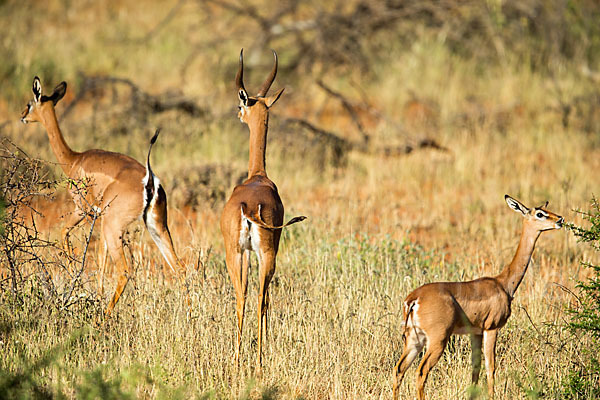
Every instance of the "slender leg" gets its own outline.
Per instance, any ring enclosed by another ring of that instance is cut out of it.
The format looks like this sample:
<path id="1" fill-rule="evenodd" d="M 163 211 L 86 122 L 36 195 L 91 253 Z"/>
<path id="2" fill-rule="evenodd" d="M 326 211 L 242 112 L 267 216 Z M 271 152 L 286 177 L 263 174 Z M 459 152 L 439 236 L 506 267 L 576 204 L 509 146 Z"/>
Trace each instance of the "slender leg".
<path id="1" fill-rule="evenodd" d="M 235 352 L 235 361 L 238 366 L 239 364 L 241 346 L 243 322 L 244 318 L 247 287 L 247 278 L 249 263 L 250 252 L 247 250 L 241 250 L 239 253 L 236 248 L 226 247 L 226 263 L 235 292 L 236 298 L 236 312 L 238 321 L 237 332 L 237 344 Z"/>
<path id="2" fill-rule="evenodd" d="M 238 321 L 237 339 L 237 343 L 235 355 L 235 362 L 239 367 L 239 361 L 240 357 L 242 336 L 243 328 L 243 324 L 245 309 L 245 296 L 237 296 L 236 299 L 236 310 Z"/>
<path id="3" fill-rule="evenodd" d="M 276 265 L 276 261 L 274 252 L 264 251 L 259 251 L 259 282 L 258 305 L 258 333 L 257 338 L 258 342 L 257 365 L 257 370 L 260 374 L 262 367 L 262 349 L 263 319 L 266 315 L 268 306 L 268 287 L 275 270 Z"/>
<path id="4" fill-rule="evenodd" d="M 425 342 L 423 333 L 423 340 L 419 339 L 418 328 L 408 327 L 406 331 L 406 337 L 403 352 L 398 362 L 394 368 L 393 396 L 394 400 L 398 399 L 398 390 L 401 383 L 406 372 L 417 356 L 423 349 Z"/>
<path id="5" fill-rule="evenodd" d="M 472 334 L 471 337 L 472 362 L 472 384 L 473 386 L 477 385 L 479 378 L 481 366 L 482 344 L 483 339 L 483 335 Z M 472 394 L 470 398 L 474 398 L 474 394 Z"/>
<path id="6" fill-rule="evenodd" d="M 417 378 L 417 392 L 419 400 L 424 400 L 424 389 L 427 378 L 430 371 L 437 363 L 442 355 L 448 340 L 449 335 L 445 335 L 445 331 L 433 338 L 428 337 L 427 349 L 419 366 Z"/>
<path id="7" fill-rule="evenodd" d="M 270 300 L 268 287 L 265 293 L 265 298 L 264 319 L 264 324 L 265 344 L 268 340 L 269 331 L 268 328 L 268 315 Z"/>
<path id="8" fill-rule="evenodd" d="M 489 399 L 494 399 L 494 385 L 495 363 L 495 350 L 497 338 L 498 330 L 490 330 L 484 332 L 483 337 L 483 348 L 485 359 L 486 373 L 487 377 L 488 391 L 488 395 Z"/>
<path id="9" fill-rule="evenodd" d="M 98 298 L 102 298 L 104 291 L 104 279 L 106 270 L 108 254 L 108 247 L 105 239 L 103 234 L 100 246 L 101 244 L 101 248 L 99 254 L 98 264 L 99 270 L 97 274 L 98 286 Z"/>
<path id="10" fill-rule="evenodd" d="M 112 298 L 105 312 L 105 316 L 109 316 L 114 308 L 125 288 L 131 275 L 130 268 L 125 256 L 122 241 L 122 232 L 107 231 L 105 230 L 104 234 L 109 253 L 114 263 L 116 264 L 119 275 L 116 288 Z"/>
<path id="11" fill-rule="evenodd" d="M 139 209 L 141 208 L 142 198 L 141 194 L 136 191 L 126 191 L 115 182 L 105 188 L 101 204 L 98 206 L 103 210 L 102 221 L 102 242 L 106 248 L 111 258 L 116 271 L 118 275 L 117 285 L 114 293 L 105 311 L 105 315 L 109 316 L 117 303 L 132 275 L 132 271 L 124 252 L 122 237 L 128 225 L 136 219 L 139 215 Z M 101 280 L 102 280 L 107 263 L 104 261 L 101 274 Z"/>
<path id="12" fill-rule="evenodd" d="M 245 308 L 246 293 L 245 293 L 242 275 L 243 275 L 243 261 L 244 251 L 238 255 L 236 255 L 239 260 L 237 264 L 240 271 L 238 276 L 236 280 L 238 284 L 237 283 L 237 287 L 234 282 L 236 293 L 236 311 L 238 319 L 237 346 L 235 355 L 236 363 L 239 367 L 239 361 L 241 348 L 241 344 L 243 328 L 243 322 L 244 318 Z"/>

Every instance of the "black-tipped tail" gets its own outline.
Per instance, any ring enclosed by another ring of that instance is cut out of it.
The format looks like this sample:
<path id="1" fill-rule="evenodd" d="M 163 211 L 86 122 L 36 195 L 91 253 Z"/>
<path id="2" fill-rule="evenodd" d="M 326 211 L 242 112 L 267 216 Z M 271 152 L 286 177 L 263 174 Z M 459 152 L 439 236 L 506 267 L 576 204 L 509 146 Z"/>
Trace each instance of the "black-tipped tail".
<path id="1" fill-rule="evenodd" d="M 162 189 L 159 184 L 157 188 L 155 185 L 155 176 L 151 168 L 150 162 L 150 158 L 152 147 L 156 141 L 160 132 L 160 128 L 157 128 L 154 135 L 151 139 L 147 156 L 147 160 L 146 167 L 147 171 L 146 176 L 144 179 L 144 202 L 143 219 L 146 224 L 147 215 L 151 202 L 154 197 L 157 190 Z"/>
<path id="2" fill-rule="evenodd" d="M 157 128 L 154 135 L 151 139 L 150 144 L 152 145 L 156 142 L 157 138 L 159 135 L 161 128 Z"/>
<path id="3" fill-rule="evenodd" d="M 152 138 L 151 138 L 148 152 L 147 157 L 147 167 L 151 172 L 150 163 L 150 157 L 152 148 L 156 141 L 158 137 L 160 132 L 160 128 L 157 128 Z"/>

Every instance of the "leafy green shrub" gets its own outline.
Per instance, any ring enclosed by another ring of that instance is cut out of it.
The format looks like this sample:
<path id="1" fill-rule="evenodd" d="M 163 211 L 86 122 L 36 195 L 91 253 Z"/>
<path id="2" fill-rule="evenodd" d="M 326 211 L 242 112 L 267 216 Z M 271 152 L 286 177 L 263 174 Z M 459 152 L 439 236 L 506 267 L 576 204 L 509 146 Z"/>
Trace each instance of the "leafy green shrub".
<path id="1" fill-rule="evenodd" d="M 566 398 L 581 399 L 600 398 L 600 270 L 600 266 L 587 262 L 582 262 L 583 266 L 591 270 L 591 275 L 587 281 L 578 283 L 580 293 L 578 305 L 569 309 L 571 316 L 568 326 L 574 334 L 579 336 L 579 340 L 586 341 L 586 354 L 582 354 L 581 361 L 574 361 L 574 367 L 570 372 L 568 378 L 564 384 L 564 394 Z M 597 251 L 600 251 L 600 204 L 597 199 L 593 197 L 590 212 L 579 212 L 591 225 L 587 227 L 579 227 L 571 224 L 567 227 L 583 242 L 587 243 Z"/>

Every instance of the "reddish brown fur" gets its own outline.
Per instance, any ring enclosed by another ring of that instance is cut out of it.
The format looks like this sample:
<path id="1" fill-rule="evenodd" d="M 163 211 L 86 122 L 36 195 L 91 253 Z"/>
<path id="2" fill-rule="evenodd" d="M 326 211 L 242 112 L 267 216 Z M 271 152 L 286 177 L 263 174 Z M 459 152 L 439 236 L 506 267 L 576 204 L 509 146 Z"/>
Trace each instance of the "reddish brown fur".
<path id="1" fill-rule="evenodd" d="M 20 205 L 16 212 L 16 217 L 20 219 L 24 225 L 30 228 L 35 227 L 38 232 L 43 234 L 49 238 L 54 227 L 61 226 L 63 222 L 74 210 L 74 205 L 72 200 L 66 191 L 62 190 L 55 193 L 42 194 L 33 196 L 24 203 Z"/>
<path id="2" fill-rule="evenodd" d="M 553 229 L 559 229 L 562 225 L 562 217 L 541 208 L 528 209 L 516 200 L 506 196 L 507 202 L 511 208 L 522 213 L 525 218 L 520 242 L 516 253 L 511 263 L 496 277 L 485 277 L 466 282 L 442 282 L 426 284 L 416 289 L 407 296 L 404 303 L 405 339 L 403 354 L 395 367 L 393 391 L 394 399 L 397 399 L 399 386 L 408 368 L 425 345 L 427 349 L 418 368 L 417 383 L 417 392 L 419 400 L 424 399 L 424 386 L 429 372 L 438 361 L 442 354 L 451 334 L 470 334 L 472 346 L 472 383 L 477 384 L 480 370 L 482 345 L 485 356 L 489 398 L 493 398 L 495 363 L 495 347 L 498 330 L 505 325 L 511 313 L 511 301 L 526 271 L 537 239 L 542 231 Z M 539 219 L 534 216 L 542 210 L 545 218 Z"/>
<path id="3" fill-rule="evenodd" d="M 144 191 L 143 180 L 146 174 L 146 168 L 136 160 L 124 154 L 95 149 L 79 152 L 73 151 L 66 142 L 59 127 L 54 108 L 55 103 L 61 99 L 67 87 L 64 82 L 58 85 L 50 97 L 41 96 L 41 84 L 37 76 L 34 80 L 34 98 L 22 115 L 22 122 L 41 122 L 46 129 L 53 152 L 66 175 L 72 180 L 85 182 L 85 188 L 71 188 L 70 192 L 74 202 L 76 211 L 71 213 L 62 232 L 63 243 L 67 244 L 69 231 L 82 221 L 85 215 L 85 203 L 103 209 L 101 228 L 101 234 L 103 246 L 117 265 L 119 276 L 115 292 L 106 310 L 106 314 L 110 314 L 127 284 L 131 272 L 123 251 L 122 236 L 128 225 L 141 216 L 144 206 Z M 157 201 L 148 213 L 157 223 L 158 241 L 166 250 L 165 258 L 171 266 L 183 271 L 184 267 L 178 259 L 173 247 L 172 240 L 166 224 L 167 219 L 166 198 L 165 201 Z M 102 254 L 100 263 L 102 272 L 99 277 L 99 291 L 102 292 L 104 271 L 106 262 L 106 254 Z"/>
<path id="4" fill-rule="evenodd" d="M 249 168 L 248 179 L 240 185 L 236 186 L 222 213 L 220 226 L 224 238 L 226 254 L 226 263 L 236 294 L 236 309 L 238 320 L 236 363 L 239 360 L 250 257 L 250 251 L 256 251 L 259 262 L 258 326 L 257 367 L 259 372 L 262 364 L 262 341 L 263 319 L 266 332 L 268 325 L 268 313 L 269 299 L 268 288 L 276 267 L 276 257 L 281 233 L 281 229 L 271 229 L 255 223 L 250 219 L 242 218 L 242 214 L 256 216 L 267 224 L 276 227 L 283 224 L 284 208 L 275 185 L 267 176 L 265 169 L 265 158 L 268 122 L 268 111 L 282 93 L 282 89 L 272 96 L 264 98 L 276 74 L 277 58 L 273 69 L 259 91 L 259 96 L 249 98 L 243 86 L 243 67 L 242 54 L 240 54 L 240 65 L 236 79 L 240 98 L 240 119 L 249 126 L 250 134 Z M 257 249 L 252 245 L 248 248 L 248 237 L 255 228 L 258 233 Z M 242 228 L 247 229 L 247 233 L 242 238 Z"/>

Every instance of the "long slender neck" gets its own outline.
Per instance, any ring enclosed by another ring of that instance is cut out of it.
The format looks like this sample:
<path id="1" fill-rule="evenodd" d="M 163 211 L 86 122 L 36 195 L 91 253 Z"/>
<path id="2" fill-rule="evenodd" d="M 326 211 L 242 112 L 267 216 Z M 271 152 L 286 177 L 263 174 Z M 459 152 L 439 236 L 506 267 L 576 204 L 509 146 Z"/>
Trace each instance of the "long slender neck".
<path id="1" fill-rule="evenodd" d="M 250 131 L 249 150 L 249 163 L 248 176 L 249 178 L 255 175 L 260 175 L 267 176 L 265 168 L 265 160 L 267 140 L 268 120 L 268 113 L 266 113 L 255 120 L 249 126 Z"/>
<path id="2" fill-rule="evenodd" d="M 50 144 L 59 164 L 65 173 L 68 174 L 71 166 L 74 162 L 78 153 L 74 152 L 68 145 L 65 140 L 59 127 L 55 112 L 53 108 L 50 107 L 42 112 L 42 125 L 46 128 Z"/>
<path id="3" fill-rule="evenodd" d="M 496 277 L 510 296 L 513 297 L 527 270 L 535 245 L 540 233 L 537 229 L 529 227 L 527 223 L 524 223 L 520 240 L 515 256 L 509 265 L 505 267 L 503 271 Z"/>

